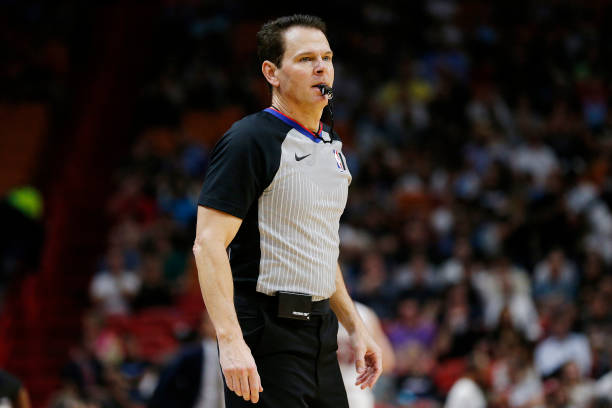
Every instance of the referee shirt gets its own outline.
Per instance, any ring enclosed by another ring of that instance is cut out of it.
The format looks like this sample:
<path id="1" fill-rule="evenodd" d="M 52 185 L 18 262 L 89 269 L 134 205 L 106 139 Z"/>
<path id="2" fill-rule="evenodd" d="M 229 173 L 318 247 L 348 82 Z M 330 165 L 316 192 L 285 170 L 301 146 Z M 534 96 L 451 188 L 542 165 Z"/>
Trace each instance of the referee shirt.
<path id="1" fill-rule="evenodd" d="M 279 290 L 311 294 L 314 301 L 329 298 L 335 291 L 335 280 L 339 247 L 339 219 L 345 208 L 351 176 L 342 153 L 342 144 L 335 131 L 331 136 L 327 126 L 320 124 L 316 135 L 291 118 L 271 107 L 235 122 L 215 146 L 199 199 L 199 204 L 239 217 L 243 222 L 228 249 L 229 258 L 235 286 L 254 285 L 258 291 L 272 296 Z"/>

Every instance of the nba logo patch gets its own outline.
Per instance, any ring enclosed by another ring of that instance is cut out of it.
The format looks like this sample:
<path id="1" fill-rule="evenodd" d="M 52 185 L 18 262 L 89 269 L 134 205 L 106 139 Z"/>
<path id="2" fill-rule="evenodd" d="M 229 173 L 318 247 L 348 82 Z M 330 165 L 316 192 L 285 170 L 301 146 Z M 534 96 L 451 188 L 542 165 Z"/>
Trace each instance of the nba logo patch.
<path id="1" fill-rule="evenodd" d="M 342 154 L 342 153 L 334 149 L 333 152 L 336 160 L 337 166 L 340 170 L 347 170 L 347 168 L 346 163 Z"/>

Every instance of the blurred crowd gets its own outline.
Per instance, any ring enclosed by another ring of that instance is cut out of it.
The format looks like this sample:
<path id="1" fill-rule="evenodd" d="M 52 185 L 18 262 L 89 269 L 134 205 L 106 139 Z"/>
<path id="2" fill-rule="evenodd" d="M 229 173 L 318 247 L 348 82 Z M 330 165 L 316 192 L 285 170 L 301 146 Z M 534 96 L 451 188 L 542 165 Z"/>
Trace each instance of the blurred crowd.
<path id="1" fill-rule="evenodd" d="M 69 92 L 68 76 L 72 62 L 69 47 L 72 31 L 78 22 L 69 0 L 55 2 L 51 5 L 42 1 L 20 2 L 12 0 L 1 0 L 0 5 L 0 46 L 3 51 L 0 57 L 0 110 L 3 122 L 0 148 L 10 151 L 14 144 L 12 139 L 23 136 L 23 132 L 12 133 L 14 127 L 27 127 L 32 124 L 18 121 L 37 121 L 38 116 L 15 115 L 11 107 L 31 104 L 40 106 L 42 111 L 56 118 L 66 111 Z M 12 233 L 0 236 L 0 312 L 3 308 L 4 293 L 10 291 L 12 283 L 27 274 L 37 270 L 43 242 L 43 200 L 41 188 L 33 185 L 11 185 L 6 181 L 35 184 L 34 174 L 19 174 L 25 167 L 20 163 L 29 161 L 28 152 L 19 152 L 6 169 L 17 174 L 2 174 L 3 181 L 0 193 L 0 225 Z M 49 134 L 48 123 L 45 119 L 41 134 Z M 37 157 L 36 161 L 43 162 L 45 158 Z M 23 153 L 27 157 L 18 157 Z"/>
<path id="2" fill-rule="evenodd" d="M 609 108 L 612 65 L 612 8 L 605 2 L 523 1 L 503 2 L 431 0 L 399 5 L 392 1 L 335 2 L 326 15 L 336 71 L 334 118 L 353 179 L 340 229 L 340 261 L 351 296 L 376 311 L 395 352 L 396 367 L 382 378 L 374 392 L 380 407 L 452 407 L 451 396 L 463 392 L 481 396 L 488 407 L 612 408 L 612 112 Z M 181 347 L 200 340 L 201 300 L 191 249 L 195 227 L 196 204 L 212 144 L 185 130 L 185 116 L 197 111 L 221 116 L 229 111 L 248 114 L 269 106 L 269 95 L 255 58 L 255 31 L 271 14 L 241 2 L 165 2 L 153 41 L 157 45 L 135 115 L 136 142 L 115 176 L 117 189 L 107 204 L 107 215 L 113 224 L 90 287 L 91 309 L 85 317 L 83 339 L 62 372 L 63 384 L 50 406 L 141 407 L 149 402 L 161 375 Z M 131 324 L 145 313 L 170 315 L 171 340 L 156 353 L 147 353 Z"/>
<path id="3" fill-rule="evenodd" d="M 73 34 L 80 21 L 77 16 L 78 8 L 68 0 L 57 1 L 52 4 L 41 1 L 20 2 L 13 0 L 1 0 L 0 5 L 1 9 L 0 18 L 0 44 L 3 50 L 0 69 L 0 104 L 17 104 L 25 102 L 38 102 L 44 104 L 55 117 L 65 112 L 67 101 L 70 95 L 69 78 L 74 58 L 70 53 L 70 48 L 76 41 Z M 7 138 L 11 135 L 3 135 Z"/>

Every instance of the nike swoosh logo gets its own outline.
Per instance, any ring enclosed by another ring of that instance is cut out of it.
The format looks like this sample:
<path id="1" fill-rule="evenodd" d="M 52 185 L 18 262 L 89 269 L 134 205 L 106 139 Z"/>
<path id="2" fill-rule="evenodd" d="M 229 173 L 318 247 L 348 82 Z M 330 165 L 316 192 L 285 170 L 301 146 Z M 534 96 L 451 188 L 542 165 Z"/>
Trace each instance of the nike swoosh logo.
<path id="1" fill-rule="evenodd" d="M 300 161 L 311 155 L 312 154 L 308 154 L 303 156 L 298 156 L 296 152 L 295 154 L 295 159 L 296 161 Z"/>

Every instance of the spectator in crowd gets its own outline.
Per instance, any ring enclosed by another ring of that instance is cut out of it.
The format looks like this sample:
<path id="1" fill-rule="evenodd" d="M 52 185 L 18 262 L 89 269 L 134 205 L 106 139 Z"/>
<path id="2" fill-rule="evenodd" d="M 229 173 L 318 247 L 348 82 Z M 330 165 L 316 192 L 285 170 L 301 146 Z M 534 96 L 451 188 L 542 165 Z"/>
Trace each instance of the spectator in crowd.
<path id="1" fill-rule="evenodd" d="M 491 368 L 492 396 L 491 401 L 494 406 L 513 408 L 544 408 L 544 389 L 539 376 L 533 366 L 530 346 L 523 338 L 522 334 L 515 331 L 505 333 L 500 342 L 499 347 L 495 353 L 497 359 Z"/>
<path id="2" fill-rule="evenodd" d="M 542 188 L 552 173 L 558 171 L 559 166 L 558 160 L 553 150 L 543 143 L 542 136 L 538 130 L 534 129 L 527 134 L 527 143 L 517 148 L 512 157 L 512 167 L 514 171 L 527 175 L 530 181 L 533 186 Z"/>
<path id="3" fill-rule="evenodd" d="M 434 378 L 434 370 L 436 366 L 435 353 L 417 343 L 413 343 L 397 353 L 397 366 L 395 372 L 395 388 L 396 392 L 395 401 L 402 406 L 412 404 L 429 408 L 439 407 L 440 393 Z"/>
<path id="4" fill-rule="evenodd" d="M 98 307 L 106 314 L 125 314 L 129 312 L 131 299 L 135 296 L 141 284 L 139 276 L 135 273 L 124 268 L 123 254 L 113 247 L 108 253 L 106 259 L 107 265 L 107 269 L 98 272 L 94 277 L 91 283 L 90 291 L 93 303 Z"/>
<path id="5" fill-rule="evenodd" d="M 387 275 L 383 255 L 376 251 L 371 251 L 363 257 L 360 266 L 360 278 L 354 290 L 356 300 L 369 305 L 380 316 L 389 316 L 388 303 L 389 297 L 392 297 L 392 289 L 387 281 Z"/>
<path id="6" fill-rule="evenodd" d="M 583 374 L 581 372 L 579 367 L 575 361 L 569 361 L 562 366 L 560 375 L 563 386 L 568 392 L 568 398 L 570 406 L 581 408 L 582 407 L 586 407 L 591 400 L 595 397 L 595 382 Z"/>
<path id="7" fill-rule="evenodd" d="M 87 328 L 81 344 L 71 349 L 69 355 L 69 361 L 62 367 L 60 375 L 62 382 L 62 388 L 56 392 L 52 399 L 51 408 L 61 408 L 68 406 L 82 404 L 84 407 L 86 403 L 96 401 L 100 402 L 107 399 L 109 392 L 104 388 L 108 385 L 106 378 L 105 367 L 96 355 L 93 340 L 90 336 L 91 334 Z"/>
<path id="8" fill-rule="evenodd" d="M 535 350 L 535 366 L 540 375 L 546 377 L 551 375 L 562 368 L 567 362 L 575 362 L 581 376 L 589 376 L 591 372 L 592 364 L 589 340 L 584 334 L 571 331 L 575 316 L 575 308 L 570 304 L 565 303 L 555 308 L 551 314 L 550 335 L 538 344 Z"/>
<path id="9" fill-rule="evenodd" d="M 153 395 L 147 404 L 149 408 L 159 408 L 171 406 L 179 408 L 224 408 L 223 382 L 219 364 L 215 332 L 207 312 L 203 312 L 197 341 L 184 346 L 170 362 L 163 369 Z"/>
<path id="10" fill-rule="evenodd" d="M 481 360 L 485 357 L 474 351 L 467 359 L 466 367 L 464 375 L 453 385 L 448 394 L 444 408 L 461 408 L 469 406 L 475 408 L 487 408 L 486 389 L 486 362 Z"/>
<path id="11" fill-rule="evenodd" d="M 173 299 L 170 287 L 164 278 L 161 259 L 155 254 L 148 254 L 144 256 L 140 271 L 140 277 L 141 281 L 139 287 L 132 300 L 132 307 L 136 310 L 141 310 L 145 308 L 159 306 L 169 306 L 173 304 Z"/>
<path id="12" fill-rule="evenodd" d="M 110 374 L 112 395 L 119 400 L 124 399 L 137 404 L 143 404 L 149 399 L 153 391 L 152 382 L 155 378 L 156 372 L 152 370 L 152 362 L 143 354 L 140 342 L 140 338 L 132 334 L 126 334 L 122 340 L 124 354 L 119 364 L 112 369 Z"/>
<path id="13" fill-rule="evenodd" d="M 457 284 L 467 277 L 468 272 L 471 267 L 473 250 L 470 241 L 465 237 L 461 237 L 454 243 L 453 257 L 447 260 L 441 265 L 439 273 L 445 285 Z"/>
<path id="14" fill-rule="evenodd" d="M 509 258 L 501 256 L 492 264 L 490 269 L 480 273 L 475 278 L 475 286 L 484 301 L 484 324 L 490 329 L 498 327 L 500 318 L 504 310 L 508 311 L 514 327 L 523 333 L 524 337 L 532 341 L 538 340 L 541 334 L 538 312 L 531 296 L 531 288 L 529 277 L 525 271 L 511 264 Z"/>
<path id="15" fill-rule="evenodd" d="M 435 316 L 429 316 L 422 312 L 424 306 L 423 301 L 412 294 L 412 292 L 405 292 L 399 296 L 396 308 L 396 320 L 386 328 L 392 347 L 399 352 L 403 348 L 409 346 L 413 343 L 417 343 L 427 349 L 433 345 L 436 335 L 437 327 L 434 320 Z"/>
<path id="16" fill-rule="evenodd" d="M 611 372 L 603 376 L 596 382 L 595 387 L 595 393 L 596 397 L 608 399 L 609 403 L 612 405 L 612 390 L 612 370 Z"/>
<path id="17" fill-rule="evenodd" d="M 534 296 L 537 301 L 548 303 L 556 301 L 569 302 L 573 300 L 576 294 L 578 282 L 575 266 L 567 259 L 562 249 L 557 248 L 550 251 L 546 259 L 539 263 L 536 267 L 534 273 Z"/>
<path id="18" fill-rule="evenodd" d="M 426 255 L 421 253 L 415 253 L 407 264 L 400 265 L 395 271 L 393 279 L 393 285 L 395 289 L 399 291 L 409 289 L 415 291 L 421 292 L 423 297 L 428 298 L 433 296 L 439 287 L 438 277 L 433 266 L 428 263 Z"/>
<path id="19" fill-rule="evenodd" d="M 441 308 L 442 320 L 439 326 L 438 335 L 436 339 L 436 347 L 438 351 L 440 359 L 462 357 L 469 353 L 482 336 L 482 325 L 481 306 L 482 302 L 478 294 L 466 281 L 452 286 L 446 291 L 445 300 Z"/>
<path id="20" fill-rule="evenodd" d="M 18 378 L 17 378 L 5 371 L 0 370 L 0 406 L 11 408 L 30 408 L 30 401 L 28 391 Z"/>

